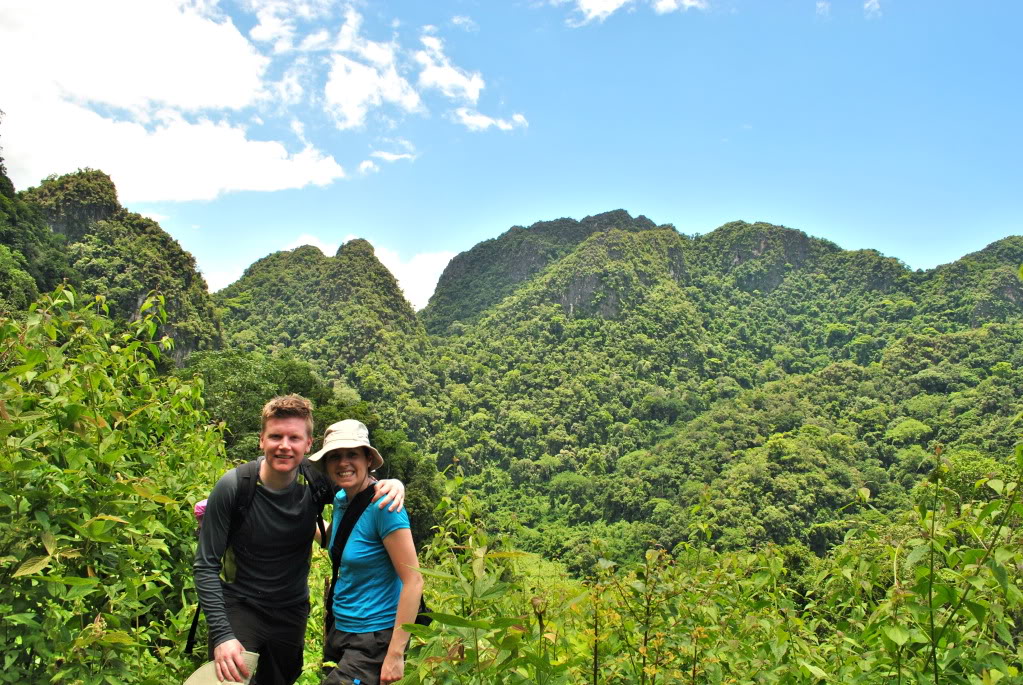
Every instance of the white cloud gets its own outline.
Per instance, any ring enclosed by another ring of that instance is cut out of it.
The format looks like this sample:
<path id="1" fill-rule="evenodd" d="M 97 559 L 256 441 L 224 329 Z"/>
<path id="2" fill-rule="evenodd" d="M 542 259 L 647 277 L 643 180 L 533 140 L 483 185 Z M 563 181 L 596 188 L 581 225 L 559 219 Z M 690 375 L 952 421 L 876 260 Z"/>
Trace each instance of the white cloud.
<path id="1" fill-rule="evenodd" d="M 559 5 L 569 1 L 575 5 L 576 12 L 581 15 L 581 19 L 568 21 L 570 25 L 577 26 L 585 25 L 594 21 L 602 22 L 614 13 L 627 6 L 633 4 L 636 0 L 549 0 L 552 4 Z M 705 10 L 709 8 L 709 0 L 647 0 L 656 13 L 664 14 L 681 10 L 698 9 Z"/>
<path id="2" fill-rule="evenodd" d="M 879 18 L 882 14 L 880 3 L 880 0 L 865 0 L 863 7 L 865 15 L 868 19 L 873 18 Z"/>
<path id="3" fill-rule="evenodd" d="M 394 153 L 382 151 L 374 151 L 371 156 L 381 159 L 386 162 L 394 162 L 400 160 L 406 159 L 411 161 L 416 159 L 416 155 L 409 153 Z"/>
<path id="4" fill-rule="evenodd" d="M 6 64 L 18 64 L 18 68 L 5 70 L 5 110 L 12 107 L 9 99 L 14 92 L 25 91 L 112 106 L 140 113 L 165 103 L 190 112 L 206 108 L 239 108 L 253 104 L 263 95 L 262 78 L 269 62 L 242 36 L 230 21 L 208 16 L 188 3 L 171 0 L 111 0 L 101 3 L 86 3 L 75 0 L 13 0 L 0 6 L 0 52 Z"/>
<path id="5" fill-rule="evenodd" d="M 359 166 L 359 170 L 364 176 L 370 173 L 374 173 L 379 171 L 379 167 L 376 163 L 371 160 L 364 160 Z"/>
<path id="6" fill-rule="evenodd" d="M 510 120 L 501 119 L 490 117 L 468 108 L 458 108 L 454 113 L 457 121 L 473 131 L 481 131 L 486 130 L 491 127 L 496 127 L 501 130 L 507 131 L 519 127 L 524 127 L 528 126 L 528 122 L 524 116 L 518 113 L 514 114 Z"/>
<path id="7" fill-rule="evenodd" d="M 708 2 L 705 0 L 654 0 L 653 5 L 655 11 L 659 14 L 669 13 L 679 10 L 700 9 L 704 10 L 708 8 Z"/>
<path id="8" fill-rule="evenodd" d="M 442 40 L 433 35 L 423 35 L 420 40 L 425 49 L 417 52 L 415 58 L 422 68 L 418 81 L 420 87 L 440 90 L 446 97 L 461 99 L 473 104 L 477 103 L 480 93 L 486 84 L 480 72 L 470 72 L 453 65 L 444 53 Z"/>
<path id="9" fill-rule="evenodd" d="M 393 64 L 380 68 L 355 61 L 341 54 L 335 54 L 324 93 L 331 111 L 335 117 L 339 128 L 346 129 L 362 126 L 370 108 L 378 107 L 385 103 L 395 104 L 409 113 L 421 108 L 421 101 L 418 94 L 405 79 L 400 76 Z"/>
<path id="10" fill-rule="evenodd" d="M 7 168 L 17 187 L 32 186 L 48 175 L 88 167 L 103 169 L 115 179 L 123 201 L 203 201 L 236 190 L 270 191 L 328 184 L 346 175 L 336 159 L 323 149 L 316 114 L 329 113 L 341 130 L 363 127 L 372 113 L 384 125 L 397 129 L 405 113 L 425 113 L 424 94 L 439 94 L 473 108 L 447 118 L 476 130 L 509 129 L 527 125 L 521 114 L 506 120 L 482 115 L 475 108 L 485 84 L 482 74 L 453 64 L 436 29 L 418 34 L 419 46 L 400 44 L 397 22 L 390 22 L 388 40 L 371 40 L 354 5 L 344 0 L 236 0 L 230 5 L 237 26 L 217 0 L 105 0 L 96 4 L 73 0 L 5 0 L 0 3 L 0 63 L 18 65 L 4 73 L 0 105 L 6 113 L 3 130 Z M 381 154 L 360 164 L 360 171 L 379 170 L 378 162 L 415 159 L 415 146 L 396 136 Z M 474 28 L 471 17 L 457 16 L 442 27 Z"/>
<path id="11" fill-rule="evenodd" d="M 309 67 L 307 62 L 303 59 L 298 59 L 288 68 L 279 81 L 270 84 L 277 104 L 287 106 L 298 105 L 304 98 L 306 90 L 302 82 Z"/>
<path id="12" fill-rule="evenodd" d="M 257 10 L 258 24 L 250 30 L 249 37 L 256 41 L 274 44 L 274 52 L 281 53 L 292 49 L 295 30 L 295 25 L 288 15 L 283 16 L 277 11 L 275 6 L 269 5 Z"/>
<path id="13" fill-rule="evenodd" d="M 269 61 L 228 20 L 186 0 L 112 0 L 96 4 L 67 0 L 16 0 L 0 6 L 0 62 L 20 66 L 4 73 L 5 155 L 10 175 L 18 187 L 33 185 L 50 173 L 66 173 L 85 166 L 102 169 L 114 178 L 122 202 L 211 199 L 231 190 L 275 190 L 327 184 L 345 174 L 334 159 L 311 146 L 294 153 L 275 141 L 251 140 L 244 125 L 227 123 L 225 114 L 255 106 L 270 92 L 264 80 Z"/>
<path id="14" fill-rule="evenodd" d="M 582 23 L 588 23 L 594 20 L 602 21 L 625 5 L 630 4 L 634 0 L 575 0 L 577 9 L 583 16 Z"/>
<path id="15" fill-rule="evenodd" d="M 140 212 L 141 215 L 159 223 L 166 220 L 170 217 L 169 216 L 161 214 L 154 212 Z"/>
<path id="16" fill-rule="evenodd" d="M 816 5 L 816 16 L 828 17 L 830 16 L 831 4 L 829 0 L 817 0 Z"/>
<path id="17" fill-rule="evenodd" d="M 10 176 L 20 188 L 36 183 L 50 173 L 67 173 L 86 166 L 102 169 L 113 177 L 122 203 L 167 201 L 210 200 L 225 192 L 244 190 L 266 191 L 299 188 L 312 184 L 323 186 L 345 175 L 335 160 L 310 146 L 291 154 L 280 142 L 248 140 L 244 127 L 202 119 L 192 124 L 181 118 L 166 119 L 151 131 L 136 122 L 114 121 L 74 104 L 59 101 L 50 103 L 44 115 L 12 106 L 3 123 L 13 142 L 4 145 Z"/>
<path id="18" fill-rule="evenodd" d="M 446 266 L 456 254 L 452 252 L 420 253 L 405 262 L 395 251 L 381 247 L 375 247 L 375 255 L 393 274 L 401 287 L 407 300 L 411 303 L 414 309 L 419 310 L 426 306 L 435 289 L 440 276 Z"/>
<path id="19" fill-rule="evenodd" d="M 326 28 L 304 37 L 299 47 L 301 51 L 314 51 L 327 49 L 330 44 L 330 35 Z"/>
<path id="20" fill-rule="evenodd" d="M 459 15 L 457 15 L 451 18 L 451 23 L 456 26 L 470 32 L 475 32 L 479 30 L 479 26 L 471 17 Z"/>
<path id="21" fill-rule="evenodd" d="M 397 70 L 397 46 L 391 43 L 370 41 L 361 35 L 362 17 L 350 6 L 345 12 L 345 21 L 335 45 L 336 49 L 324 93 L 329 109 L 336 119 L 339 128 L 346 129 L 362 126 L 370 109 L 379 107 L 386 103 L 397 105 L 406 112 L 414 112 L 422 108 L 420 95 Z M 361 61 L 352 58 L 357 56 Z"/>
<path id="22" fill-rule="evenodd" d="M 386 42 L 372 41 L 361 35 L 362 23 L 362 17 L 354 8 L 349 6 L 345 12 L 345 20 L 335 45 L 335 49 L 341 52 L 357 55 L 379 67 L 385 67 L 396 63 L 396 55 L 397 45 L 392 42 Z"/>
<path id="23" fill-rule="evenodd" d="M 207 283 L 208 289 L 211 293 L 223 289 L 240 278 L 244 272 L 244 268 L 240 267 L 233 267 L 233 268 L 214 270 L 206 270 L 200 269 Z"/>
<path id="24" fill-rule="evenodd" d="M 414 144 L 407 139 L 399 138 L 389 138 L 382 141 L 384 142 L 399 146 L 410 152 L 414 153 L 416 149 Z"/>

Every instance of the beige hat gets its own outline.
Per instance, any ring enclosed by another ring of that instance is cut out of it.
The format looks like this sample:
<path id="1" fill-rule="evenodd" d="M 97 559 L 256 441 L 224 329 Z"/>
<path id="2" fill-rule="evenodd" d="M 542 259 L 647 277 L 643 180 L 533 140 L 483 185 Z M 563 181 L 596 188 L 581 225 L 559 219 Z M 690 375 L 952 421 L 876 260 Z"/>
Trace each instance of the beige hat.
<path id="1" fill-rule="evenodd" d="M 221 681 L 217 678 L 215 662 L 211 661 L 202 666 L 190 675 L 183 685 L 230 685 L 235 684 L 235 681 Z M 243 660 L 251 675 L 242 681 L 240 685 L 248 685 L 257 665 L 259 656 L 256 652 L 243 651 L 242 656 Z"/>
<path id="2" fill-rule="evenodd" d="M 321 458 L 333 450 L 358 447 L 365 447 L 370 457 L 369 471 L 375 471 L 383 465 L 384 461 L 378 451 L 370 444 L 368 428 L 362 422 L 352 419 L 347 419 L 330 425 L 325 432 L 322 448 L 307 459 L 322 469 Z"/>

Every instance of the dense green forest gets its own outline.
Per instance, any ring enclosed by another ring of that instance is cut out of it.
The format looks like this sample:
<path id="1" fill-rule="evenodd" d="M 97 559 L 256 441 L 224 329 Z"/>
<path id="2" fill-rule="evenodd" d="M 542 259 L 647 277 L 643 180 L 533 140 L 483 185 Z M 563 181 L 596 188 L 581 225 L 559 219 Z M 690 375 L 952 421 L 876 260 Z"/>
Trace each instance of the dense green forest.
<path id="1" fill-rule="evenodd" d="M 179 652 L 194 600 L 189 567 L 194 540 L 190 507 L 231 463 L 255 457 L 259 407 L 272 395 L 298 391 L 314 400 L 318 427 L 348 416 L 367 422 L 393 476 L 405 481 L 436 623 L 419 631 L 408 682 L 607 683 L 1022 682 L 1018 480 L 1023 386 L 1023 237 L 1011 236 L 935 270 L 915 271 L 872 250 L 850 251 L 788 227 L 736 221 L 699 236 L 620 211 L 512 228 L 451 260 L 428 307 L 416 313 L 366 240 L 351 240 L 330 258 L 311 246 L 266 256 L 229 287 L 211 296 L 191 256 L 153 221 L 122 208 L 109 176 L 88 168 L 16 193 L 0 162 L 0 466 L 9 479 L 0 506 L 9 524 L 1 532 L 4 682 L 156 683 L 180 680 L 194 664 Z M 311 628 L 305 682 L 314 683 L 318 637 Z M 312 587 L 330 566 L 318 557 Z"/>

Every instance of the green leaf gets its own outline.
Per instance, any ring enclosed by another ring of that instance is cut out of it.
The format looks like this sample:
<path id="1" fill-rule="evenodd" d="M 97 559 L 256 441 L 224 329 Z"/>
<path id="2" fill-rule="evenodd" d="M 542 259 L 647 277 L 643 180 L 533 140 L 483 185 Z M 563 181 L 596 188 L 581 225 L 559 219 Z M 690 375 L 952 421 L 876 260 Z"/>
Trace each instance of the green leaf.
<path id="1" fill-rule="evenodd" d="M 989 560 L 988 565 L 998 583 L 1001 587 L 1003 591 L 1007 591 L 1008 587 L 1008 576 L 1005 567 L 993 560 Z"/>
<path id="2" fill-rule="evenodd" d="M 799 660 L 799 664 L 806 669 L 815 676 L 820 679 L 827 679 L 827 673 L 820 668 L 810 664 L 804 660 Z"/>
<path id="3" fill-rule="evenodd" d="M 978 603 L 966 600 L 964 603 L 967 608 L 975 618 L 979 624 L 984 622 L 987 615 L 987 608 Z"/>
<path id="4" fill-rule="evenodd" d="M 96 516 L 91 520 L 104 520 L 122 523 L 126 524 L 130 522 L 120 517 L 104 514 Z"/>
<path id="5" fill-rule="evenodd" d="M 41 537 L 42 542 L 48 554 L 48 555 L 52 555 L 56 549 L 56 541 L 53 535 L 47 531 L 42 534 Z"/>
<path id="6" fill-rule="evenodd" d="M 99 584 L 99 579 L 92 577 L 62 576 L 48 576 L 47 580 L 51 582 L 57 582 L 72 587 L 89 587 Z"/>
<path id="7" fill-rule="evenodd" d="M 41 625 L 36 620 L 34 614 L 25 612 L 27 613 L 9 614 L 2 616 L 3 621 L 17 625 L 22 625 L 37 629 L 41 629 Z"/>
<path id="8" fill-rule="evenodd" d="M 907 556 L 906 561 L 906 565 L 912 567 L 916 565 L 930 550 L 930 545 L 925 543 L 913 548 Z"/>
<path id="9" fill-rule="evenodd" d="M 136 493 L 142 497 L 161 504 L 172 504 L 177 502 L 166 495 L 155 493 L 139 484 L 132 484 L 132 488 Z"/>
<path id="10" fill-rule="evenodd" d="M 910 636 L 909 632 L 903 627 L 899 625 L 893 625 L 891 626 L 886 626 L 884 629 L 885 634 L 897 645 L 901 647 L 906 644 Z"/>
<path id="11" fill-rule="evenodd" d="M 589 591 L 585 591 L 575 596 L 569 600 L 563 605 L 562 610 L 567 610 L 581 601 L 585 599 L 589 596 Z"/>
<path id="12" fill-rule="evenodd" d="M 993 557 L 1000 564 L 1004 564 L 1012 559 L 1017 553 L 1016 551 L 1003 547 L 998 547 L 994 550 Z"/>
<path id="13" fill-rule="evenodd" d="M 457 580 L 456 576 L 429 568 L 420 567 L 416 570 L 424 576 L 441 579 L 450 580 Z"/>
<path id="14" fill-rule="evenodd" d="M 51 558 L 49 555 L 29 558 L 14 572 L 13 577 L 18 577 L 38 573 L 49 565 Z"/>
<path id="15" fill-rule="evenodd" d="M 106 633 L 100 638 L 100 642 L 108 644 L 136 644 L 135 642 L 129 634 L 123 631 L 111 631 Z"/>
<path id="16" fill-rule="evenodd" d="M 488 629 L 492 627 L 487 621 L 478 620 L 474 621 L 457 616 L 448 614 L 433 612 L 428 612 L 431 617 L 437 622 L 441 624 L 457 627 L 483 629 Z"/>
<path id="17" fill-rule="evenodd" d="M 995 631 L 1005 644 L 1011 646 L 1015 645 L 1015 642 L 1004 622 L 995 622 Z"/>

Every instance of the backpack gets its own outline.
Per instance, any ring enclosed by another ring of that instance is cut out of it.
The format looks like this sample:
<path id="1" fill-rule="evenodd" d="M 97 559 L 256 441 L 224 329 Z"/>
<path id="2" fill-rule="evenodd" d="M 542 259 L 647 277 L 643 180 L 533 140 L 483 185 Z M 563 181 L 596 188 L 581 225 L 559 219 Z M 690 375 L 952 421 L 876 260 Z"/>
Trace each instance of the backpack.
<path id="1" fill-rule="evenodd" d="M 259 470 L 259 458 L 240 465 L 235 469 L 239 480 L 238 488 L 230 520 L 227 539 L 229 547 L 234 534 L 242 527 L 248 510 L 255 496 Z M 303 477 L 311 489 L 315 502 L 324 502 L 334 493 L 324 477 L 312 472 L 307 460 L 303 459 L 299 466 L 299 476 Z M 185 648 L 185 654 L 191 654 L 193 650 L 201 611 L 201 604 L 197 604 L 191 624 Z M 197 538 L 200 532 L 208 500 L 203 499 L 193 507 L 197 522 L 196 533 Z M 326 548 L 327 543 L 321 505 L 317 515 L 317 524 L 320 534 L 320 546 Z"/>

